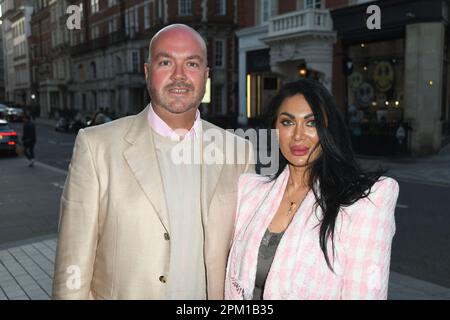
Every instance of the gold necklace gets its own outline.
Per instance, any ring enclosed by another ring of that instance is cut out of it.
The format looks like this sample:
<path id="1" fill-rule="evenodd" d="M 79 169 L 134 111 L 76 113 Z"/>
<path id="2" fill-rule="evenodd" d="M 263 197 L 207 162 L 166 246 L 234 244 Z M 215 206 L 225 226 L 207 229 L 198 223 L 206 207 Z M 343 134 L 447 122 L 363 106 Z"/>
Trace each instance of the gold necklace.
<path id="1" fill-rule="evenodd" d="M 297 206 L 297 204 L 296 202 L 291 200 L 292 199 L 290 195 L 289 188 L 289 186 L 288 185 L 287 193 L 289 204 L 289 208 L 287 214 L 289 216 L 294 213 Z"/>

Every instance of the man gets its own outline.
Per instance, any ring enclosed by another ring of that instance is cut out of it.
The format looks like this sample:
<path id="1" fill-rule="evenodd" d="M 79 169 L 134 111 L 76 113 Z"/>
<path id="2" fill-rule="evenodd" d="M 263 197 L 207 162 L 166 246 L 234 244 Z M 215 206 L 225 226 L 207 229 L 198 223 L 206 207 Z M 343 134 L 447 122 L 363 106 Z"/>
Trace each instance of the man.
<path id="1" fill-rule="evenodd" d="M 35 126 L 31 121 L 30 116 L 26 114 L 24 117 L 23 133 L 22 137 L 22 141 L 25 155 L 29 161 L 29 167 L 33 167 L 34 165 L 34 148 L 36 141 L 36 131 Z"/>
<path id="2" fill-rule="evenodd" d="M 236 204 L 237 178 L 244 172 L 253 170 L 251 144 L 200 119 L 198 108 L 204 93 L 208 74 L 206 46 L 200 35 L 188 26 L 176 24 L 165 27 L 152 38 L 149 48 L 149 63 L 145 65 L 145 74 L 152 102 L 141 113 L 98 126 L 80 130 L 76 140 L 73 157 L 61 200 L 61 212 L 54 278 L 53 297 L 60 299 L 223 299 L 226 262 L 232 234 Z M 225 155 L 231 151 L 245 152 L 243 164 L 213 163 L 202 160 L 200 164 L 180 162 L 172 151 L 181 146 L 184 151 L 192 151 L 195 157 L 209 152 L 211 148 Z M 246 150 L 229 150 L 220 139 L 212 139 L 204 134 L 212 131 L 219 132 L 226 141 L 232 141 L 235 146 L 243 143 Z"/>

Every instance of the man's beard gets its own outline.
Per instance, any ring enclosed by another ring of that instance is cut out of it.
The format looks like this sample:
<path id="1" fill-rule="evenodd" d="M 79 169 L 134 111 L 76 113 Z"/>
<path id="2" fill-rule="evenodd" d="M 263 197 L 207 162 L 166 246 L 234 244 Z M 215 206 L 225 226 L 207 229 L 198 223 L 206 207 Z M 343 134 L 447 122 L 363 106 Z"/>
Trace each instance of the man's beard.
<path id="1" fill-rule="evenodd" d="M 194 86 L 188 83 L 184 82 L 176 82 L 171 84 L 164 87 L 159 91 L 154 88 L 151 84 L 150 78 L 147 84 L 152 104 L 154 106 L 156 105 L 163 108 L 171 113 L 180 114 L 197 107 L 200 105 L 205 89 L 202 90 L 195 94 L 196 92 Z M 188 102 L 180 108 L 178 107 L 173 107 L 169 101 L 164 97 L 164 93 L 165 93 L 172 89 L 178 89 L 186 89 L 190 90 L 193 94 L 193 98 Z"/>

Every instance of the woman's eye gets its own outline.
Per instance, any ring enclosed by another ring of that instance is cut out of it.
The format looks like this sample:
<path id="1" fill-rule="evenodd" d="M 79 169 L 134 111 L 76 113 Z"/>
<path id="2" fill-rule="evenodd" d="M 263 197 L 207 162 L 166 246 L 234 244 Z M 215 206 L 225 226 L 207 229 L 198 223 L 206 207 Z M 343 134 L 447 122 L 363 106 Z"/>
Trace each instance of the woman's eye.
<path id="1" fill-rule="evenodd" d="M 307 122 L 307 126 L 312 127 L 316 127 L 316 121 L 314 120 L 310 120 Z"/>
<path id="2" fill-rule="evenodd" d="M 293 124 L 294 123 L 290 120 L 286 119 L 282 120 L 279 122 L 284 126 L 289 126 Z"/>

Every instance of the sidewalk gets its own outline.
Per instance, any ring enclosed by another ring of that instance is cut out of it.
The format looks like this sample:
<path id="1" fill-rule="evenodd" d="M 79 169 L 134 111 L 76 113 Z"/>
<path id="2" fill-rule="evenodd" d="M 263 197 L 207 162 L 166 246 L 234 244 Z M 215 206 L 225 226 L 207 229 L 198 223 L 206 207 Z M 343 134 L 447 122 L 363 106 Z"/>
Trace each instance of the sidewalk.
<path id="1" fill-rule="evenodd" d="M 10 247 L 12 248 L 0 250 L 0 300 L 49 300 L 51 296 L 53 272 L 53 264 L 55 257 L 56 241 L 55 237 L 48 239 L 34 241 L 26 244 Z"/>
<path id="2" fill-rule="evenodd" d="M 357 157 L 358 162 L 365 168 L 375 169 L 379 165 L 388 170 L 387 175 L 406 182 L 412 182 L 450 187 L 450 154 L 438 154 L 425 157 L 414 157 L 394 159 L 382 158 L 375 159 L 361 156 Z"/>

